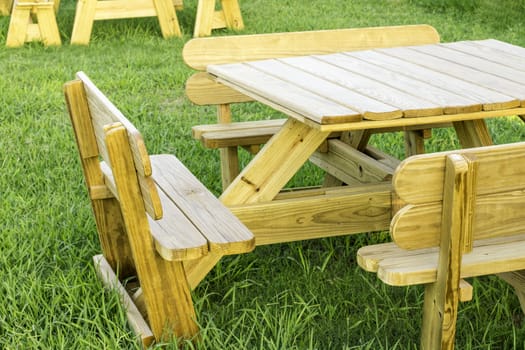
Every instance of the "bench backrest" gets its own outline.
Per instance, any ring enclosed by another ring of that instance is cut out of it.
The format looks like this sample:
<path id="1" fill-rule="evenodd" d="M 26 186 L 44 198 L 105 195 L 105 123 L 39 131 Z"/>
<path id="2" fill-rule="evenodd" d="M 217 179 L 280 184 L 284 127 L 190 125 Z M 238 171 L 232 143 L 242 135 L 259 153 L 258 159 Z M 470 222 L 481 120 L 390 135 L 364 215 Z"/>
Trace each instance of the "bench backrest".
<path id="1" fill-rule="evenodd" d="M 398 167 L 393 178 L 393 186 L 396 199 L 401 204 L 391 223 L 391 236 L 400 248 L 411 249 L 439 246 L 443 219 L 442 215 L 446 180 L 447 160 L 452 156 L 461 157 L 468 166 L 466 185 L 464 191 L 456 196 L 463 202 L 465 212 L 462 225 L 468 233 L 467 246 L 474 240 L 525 233 L 525 161 L 525 142 L 510 144 L 414 156 L 406 159 Z"/>
<path id="2" fill-rule="evenodd" d="M 186 64 L 196 70 L 205 71 L 207 65 L 229 63 L 315 54 L 328 54 L 343 51 L 349 51 L 410 45 L 436 44 L 440 41 L 439 35 L 435 29 L 428 25 L 409 25 L 401 26 L 330 30 L 280 33 L 230 36 L 192 39 L 183 48 L 183 58 Z M 251 101 L 250 98 L 217 83 L 206 73 L 198 73 L 189 78 L 186 84 L 186 92 L 189 99 L 196 104 L 222 104 Z"/>
<path id="3" fill-rule="evenodd" d="M 111 177 L 112 177 L 113 165 L 110 159 L 110 146 L 107 141 L 107 135 L 123 129 L 128 136 L 122 140 L 124 144 L 118 146 L 120 152 L 125 147 L 129 147 L 129 154 L 132 158 L 133 169 L 140 188 L 140 192 L 146 212 L 155 220 L 162 218 L 162 207 L 157 188 L 152 177 L 152 165 L 144 142 L 140 133 L 91 81 L 84 73 L 80 72 L 76 75 L 77 79 L 65 85 L 65 92 L 79 149 L 83 162 L 92 159 L 95 163 L 86 170 L 84 166 L 90 192 L 103 192 L 107 185 L 114 195 L 118 195 Z M 105 162 L 99 165 L 99 157 Z M 106 176 L 106 180 L 102 182 L 101 176 Z M 130 174 L 130 181 L 134 180 L 132 174 Z M 90 194 L 93 199 L 93 193 Z"/>

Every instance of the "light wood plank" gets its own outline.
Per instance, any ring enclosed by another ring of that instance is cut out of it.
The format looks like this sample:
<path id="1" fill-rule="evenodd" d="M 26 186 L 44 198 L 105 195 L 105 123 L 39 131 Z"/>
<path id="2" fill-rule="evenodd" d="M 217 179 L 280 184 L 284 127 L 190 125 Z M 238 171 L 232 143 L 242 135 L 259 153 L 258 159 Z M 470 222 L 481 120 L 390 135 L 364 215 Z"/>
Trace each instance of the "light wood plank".
<path id="1" fill-rule="evenodd" d="M 310 161 L 342 181 L 348 184 L 357 182 L 362 183 L 366 183 L 379 182 L 391 179 L 395 169 L 388 165 L 382 163 L 364 153 L 357 150 L 351 146 L 338 139 L 328 140 L 328 153 L 316 152 L 310 157 Z"/>
<path id="2" fill-rule="evenodd" d="M 318 56 L 321 60 L 348 70 L 377 79 L 380 78 L 386 84 L 394 88 L 405 92 L 413 96 L 418 96 L 425 99 L 442 108 L 445 114 L 452 114 L 481 111 L 481 103 L 470 98 L 459 96 L 441 88 L 435 87 L 427 83 L 412 78 L 369 63 L 353 57 L 347 54 L 333 54 L 335 55 Z"/>
<path id="3" fill-rule="evenodd" d="M 154 165 L 155 181 L 164 194 L 180 208 L 207 239 L 210 251 L 216 251 L 223 255 L 244 253 L 252 250 L 255 246 L 253 235 L 227 208 L 223 206 L 211 192 L 205 188 L 195 176 L 174 156 L 166 155 L 156 155 Z"/>
<path id="4" fill-rule="evenodd" d="M 238 205 L 230 206 L 230 210 L 255 234 L 257 245 L 263 245 L 350 234 L 387 230 L 391 217 L 391 187 L 389 183 L 382 183 L 378 184 L 354 186 L 350 187 L 325 188 L 317 190 L 304 190 L 280 197 L 274 201 L 245 205 Z"/>
<path id="5" fill-rule="evenodd" d="M 481 58 L 468 53 L 461 52 L 445 45 L 433 46 L 424 45 L 416 48 L 415 49 L 421 52 L 453 62 L 474 69 L 479 72 L 491 74 L 504 79 L 506 81 L 511 81 L 521 84 L 525 79 L 525 72 L 523 71 L 511 68 L 502 64 L 487 60 L 486 58 Z"/>
<path id="6" fill-rule="evenodd" d="M 317 76 L 346 88 L 350 89 L 374 99 L 382 101 L 403 111 L 403 114 L 407 116 L 416 116 L 439 115 L 443 113 L 443 109 L 439 106 L 433 103 L 415 96 L 406 93 L 381 82 L 328 63 L 315 56 L 313 57 L 299 57 L 280 59 L 283 62 L 291 66 L 299 68 L 309 73 Z"/>
<path id="7" fill-rule="evenodd" d="M 489 39 L 485 40 L 477 41 L 477 43 L 484 46 L 493 48 L 499 51 L 501 51 L 520 57 L 525 57 L 525 48 L 519 46 L 493 39 Z"/>
<path id="8" fill-rule="evenodd" d="M 396 286 L 432 283 L 436 281 L 438 258 L 438 248 L 421 249 L 410 252 L 399 247 L 393 242 L 363 247 L 358 250 L 358 261 L 360 266 L 377 268 L 378 277 L 387 284 Z M 474 248 L 472 252 L 463 256 L 461 270 L 461 278 L 466 278 L 510 271 L 521 270 L 525 268 L 525 256 L 523 252 L 525 248 L 525 234 L 506 237 L 501 237 L 474 241 Z M 384 253 L 388 251 L 388 256 L 383 260 Z"/>
<path id="9" fill-rule="evenodd" d="M 463 65 L 438 57 L 425 53 L 421 51 L 421 46 L 410 48 L 393 48 L 388 50 L 386 54 L 406 60 L 445 74 L 497 91 L 501 93 L 515 98 L 523 102 L 525 94 L 525 86 L 489 73 L 479 71 Z"/>
<path id="10" fill-rule="evenodd" d="M 312 93 L 302 88 L 278 78 L 263 73 L 247 65 L 214 65 L 208 67 L 208 71 L 212 74 L 220 76 L 222 80 L 227 80 L 246 89 L 256 94 L 264 97 L 272 101 L 276 104 L 283 104 L 315 122 L 321 124 L 334 123 L 359 120 L 363 117 L 359 112 Z"/>
<path id="11" fill-rule="evenodd" d="M 296 68 L 287 64 L 286 61 L 272 60 L 266 60 L 249 63 L 247 65 L 265 73 L 281 79 L 296 86 L 302 86 L 307 91 L 343 106 L 359 112 L 365 119 L 374 120 L 394 119 L 402 116 L 402 112 L 397 108 L 384 103 L 379 100 L 352 90 L 323 78 L 323 71 L 321 70 L 315 75 Z"/>
<path id="12" fill-rule="evenodd" d="M 137 272 L 143 292 L 150 326 L 157 340 L 163 338 L 166 327 L 170 327 L 177 336 L 190 338 L 198 332 L 198 327 L 195 321 L 195 313 L 189 288 L 186 282 L 182 263 L 166 261 L 156 252 L 142 201 L 137 195 L 140 191 L 138 184 L 131 174 L 136 173 L 133 165 L 132 150 L 129 143 L 126 129 L 121 125 L 115 125 L 106 131 L 106 141 L 117 188 L 126 229 L 129 239 Z"/>
<path id="13" fill-rule="evenodd" d="M 466 97 L 483 104 L 485 110 L 491 110 L 511 108 L 519 106 L 520 102 L 516 98 L 499 93 L 496 91 L 466 81 L 462 79 L 456 78 L 440 72 L 404 61 L 395 57 L 388 56 L 388 51 L 362 51 L 358 52 L 348 53 L 348 55 L 387 69 L 390 71 L 417 78 L 431 85 L 445 89 L 451 93 Z"/>
<path id="14" fill-rule="evenodd" d="M 443 44 L 443 46 L 471 55 L 475 56 L 482 59 L 486 59 L 493 62 L 520 70 L 525 72 L 525 50 L 523 50 L 523 56 L 518 56 L 501 49 L 498 49 L 486 44 L 488 40 L 483 40 L 479 41 L 463 41 L 452 43 Z"/>
<path id="15" fill-rule="evenodd" d="M 108 289 L 115 290 L 118 294 L 124 307 L 128 321 L 131 327 L 140 340 L 141 344 L 146 348 L 150 346 L 155 340 L 154 336 L 146 321 L 126 290 L 120 282 L 112 268 L 103 255 L 95 255 L 93 259 L 97 275 Z"/>
<path id="16" fill-rule="evenodd" d="M 253 101 L 253 98 L 243 94 L 236 90 L 223 84 L 217 82 L 215 78 L 209 74 L 204 72 L 200 72 L 192 75 L 185 83 L 185 92 L 188 99 L 192 102 L 198 105 L 211 105 L 235 103 Z"/>
<path id="17" fill-rule="evenodd" d="M 516 234 L 524 231 L 525 219 L 522 209 L 525 205 L 525 199 L 521 196 L 523 190 L 484 195 L 477 195 L 475 201 L 473 223 L 473 239 L 480 239 L 493 237 L 504 234 L 509 235 Z M 439 234 L 441 226 L 440 216 L 442 208 L 440 203 L 426 205 L 408 206 L 400 210 L 394 217 L 391 224 L 391 234 L 395 242 L 404 249 L 415 249 L 432 246 L 439 243 Z M 477 182 L 483 182 L 482 176 Z M 480 187 L 478 183 L 478 191 Z"/>
<path id="18" fill-rule="evenodd" d="M 197 139 L 201 139 L 205 134 L 212 133 L 224 133 L 227 135 L 231 132 L 245 132 L 250 131 L 255 129 L 266 128 L 270 129 L 273 128 L 278 129 L 282 127 L 287 119 L 271 119 L 269 120 L 259 120 L 243 122 L 224 123 L 214 124 L 206 124 L 194 126 L 192 128 L 192 134 L 193 138 Z"/>
<path id="19" fill-rule="evenodd" d="M 524 142 L 511 144 L 442 152 L 412 157 L 410 161 L 403 161 L 394 175 L 393 184 L 397 193 L 405 202 L 415 204 L 430 203 L 440 201 L 442 197 L 444 161 L 446 155 L 454 153 L 475 155 L 480 162 L 480 169 L 485 175 L 478 181 L 478 194 L 482 195 L 508 191 L 518 190 L 525 187 L 525 157 L 523 150 Z M 418 178 L 419 185 L 414 187 L 411 179 Z"/>
<path id="20" fill-rule="evenodd" d="M 403 26 L 380 27 L 298 32 L 249 35 L 240 35 L 223 37 L 201 38 L 190 40 L 183 48 L 183 59 L 187 65 L 197 70 L 205 70 L 208 65 L 215 64 L 242 62 L 272 58 L 332 53 L 340 51 L 359 50 L 380 47 L 389 47 L 405 45 L 413 45 L 435 43 L 439 42 L 439 35 L 435 29 L 428 25 L 409 25 Z"/>

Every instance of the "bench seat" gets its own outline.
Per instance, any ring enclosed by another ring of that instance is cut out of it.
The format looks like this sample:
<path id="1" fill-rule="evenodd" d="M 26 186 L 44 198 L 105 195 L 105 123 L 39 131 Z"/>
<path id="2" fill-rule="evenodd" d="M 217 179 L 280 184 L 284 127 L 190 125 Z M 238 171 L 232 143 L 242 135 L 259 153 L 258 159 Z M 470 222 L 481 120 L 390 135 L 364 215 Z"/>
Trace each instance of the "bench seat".
<path id="1" fill-rule="evenodd" d="M 439 248 L 435 247 L 413 250 L 400 249 L 394 242 L 361 247 L 356 255 L 359 266 L 370 272 L 376 272 L 379 278 L 388 285 L 401 286 L 434 283 L 437 275 L 438 265 Z M 478 240 L 474 242 L 472 252 L 463 256 L 461 268 L 461 278 L 465 278 L 525 269 L 525 234 L 519 235 Z"/>
<path id="2" fill-rule="evenodd" d="M 286 119 L 276 119 L 274 120 L 264 120 L 218 124 L 197 125 L 192 128 L 193 137 L 201 141 L 204 147 L 209 148 L 220 148 L 229 147 L 258 145 L 265 144 L 283 125 Z"/>

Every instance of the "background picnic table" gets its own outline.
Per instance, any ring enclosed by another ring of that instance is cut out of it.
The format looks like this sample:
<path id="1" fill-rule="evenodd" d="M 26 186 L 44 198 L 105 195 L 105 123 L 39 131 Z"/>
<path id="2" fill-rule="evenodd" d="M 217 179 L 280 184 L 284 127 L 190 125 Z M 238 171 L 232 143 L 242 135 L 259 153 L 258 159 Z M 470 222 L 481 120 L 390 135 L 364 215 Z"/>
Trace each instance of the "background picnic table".
<path id="1" fill-rule="evenodd" d="M 95 23 L 94 39 L 88 47 L 69 45 L 76 1 L 62 0 L 58 21 L 64 45 L 57 48 L 45 48 L 36 42 L 15 50 L 4 47 L 9 17 L 0 17 L 0 277 L 0 349 L 67 349 L 134 348 L 139 347 L 126 323 L 116 295 L 101 289 L 91 262 L 91 256 L 100 250 L 62 93 L 62 84 L 73 78 L 74 72 L 83 70 L 106 92 L 143 132 L 151 153 L 175 153 L 212 191 L 220 192 L 218 153 L 202 148 L 191 136 L 190 126 L 215 121 L 215 110 L 193 105 L 183 96 L 183 83 L 192 72 L 181 60 L 182 45 L 192 36 L 196 1 L 187 0 L 179 17 L 184 33 L 183 39 L 162 40 L 156 19 L 136 19 Z M 387 288 L 372 275 L 362 272 L 355 262 L 356 249 L 365 243 L 388 240 L 388 234 L 353 236 L 261 247 L 251 254 L 224 259 L 200 287 L 196 307 L 204 326 L 202 334 L 203 348 L 220 349 L 399 349 L 418 348 L 419 323 L 423 289 Z M 525 46 L 524 1 L 494 1 L 325 0 L 243 0 L 241 6 L 246 28 L 242 34 L 256 33 L 426 23 L 436 27 L 444 42 L 491 38 Z M 460 349 L 521 348 L 525 342 L 525 329 L 518 300 L 506 284 L 491 277 L 474 282 L 475 301 L 460 306 L 461 313 L 457 343 Z M 515 117 L 488 122 L 496 143 L 525 140 L 525 125 Z M 458 148 L 454 133 L 444 129 L 435 133 L 426 146 L 432 150 Z M 283 117 L 276 112 L 256 104 L 236 106 L 236 115 L 249 115 L 253 118 Z M 375 145 L 400 157 L 404 151 L 400 134 L 373 139 Z M 323 174 L 308 165 L 292 180 L 297 186 L 318 184 Z M 213 35 L 234 34 L 225 30 Z"/>

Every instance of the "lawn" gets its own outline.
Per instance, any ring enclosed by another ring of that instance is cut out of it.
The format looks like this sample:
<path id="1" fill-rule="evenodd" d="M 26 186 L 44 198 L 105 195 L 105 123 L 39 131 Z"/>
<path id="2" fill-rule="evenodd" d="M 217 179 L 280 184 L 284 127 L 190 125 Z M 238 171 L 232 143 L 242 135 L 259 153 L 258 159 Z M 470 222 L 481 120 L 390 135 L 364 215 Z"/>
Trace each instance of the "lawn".
<path id="1" fill-rule="evenodd" d="M 150 153 L 174 153 L 217 195 L 220 189 L 218 153 L 204 149 L 191 138 L 191 125 L 214 121 L 214 109 L 192 105 L 184 96 L 184 82 L 192 72 L 181 60 L 181 48 L 191 36 L 197 0 L 187 0 L 185 9 L 178 14 L 185 37 L 163 40 L 156 19 L 135 19 L 95 23 L 90 46 L 70 46 L 69 42 L 76 1 L 63 0 L 58 16 L 63 45 L 56 48 L 45 48 L 36 42 L 13 50 L 4 47 L 9 17 L 0 17 L 0 238 L 0 349 L 139 349 L 115 294 L 104 290 L 95 275 L 91 257 L 99 252 L 99 244 L 62 93 L 62 85 L 81 69 L 101 88 L 143 133 Z M 205 349 L 417 349 L 419 340 L 423 288 L 396 288 L 384 286 L 373 274 L 363 272 L 354 262 L 358 246 L 389 239 L 385 232 L 287 244 L 258 247 L 252 254 L 224 259 L 195 291 L 198 320 L 202 327 L 201 344 L 186 346 Z M 425 23 L 435 26 L 444 41 L 493 38 L 525 46 L 525 1 L 335 0 L 240 0 L 247 34 L 255 33 Z M 459 306 L 457 349 L 521 349 L 525 347 L 525 324 L 518 300 L 509 287 L 495 277 L 473 279 L 474 300 Z M 525 126 L 516 117 L 489 122 L 489 127 L 496 143 L 525 141 Z M 254 103 L 234 107 L 234 112 L 239 119 L 279 117 L 276 113 Z M 427 144 L 429 150 L 457 147 L 457 140 L 450 130 L 436 131 Z M 398 156 L 402 154 L 400 134 L 373 138 L 374 144 Z M 310 166 L 293 179 L 295 184 L 312 185 L 320 181 L 322 174 Z M 224 30 L 213 35 L 234 34 Z"/>

